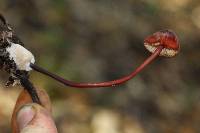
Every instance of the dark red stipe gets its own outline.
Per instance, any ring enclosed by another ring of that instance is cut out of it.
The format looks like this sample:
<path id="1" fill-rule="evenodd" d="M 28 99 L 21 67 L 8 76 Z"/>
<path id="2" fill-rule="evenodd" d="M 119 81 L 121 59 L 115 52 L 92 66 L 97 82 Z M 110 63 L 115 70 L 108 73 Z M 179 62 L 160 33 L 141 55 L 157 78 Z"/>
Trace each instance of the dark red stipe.
<path id="1" fill-rule="evenodd" d="M 79 83 L 67 80 L 46 70 L 34 64 L 30 64 L 31 68 L 33 68 L 33 70 L 37 71 L 48 76 L 49 76 L 54 79 L 62 83 L 67 86 L 79 88 L 87 88 L 104 87 L 108 87 L 118 85 L 123 83 L 129 80 L 135 76 L 141 71 L 143 70 L 143 68 L 153 61 L 159 55 L 163 48 L 163 46 L 159 46 L 152 55 L 147 58 L 140 66 L 136 68 L 137 69 L 128 75 L 118 79 L 110 81 L 103 82 L 91 83 Z"/>

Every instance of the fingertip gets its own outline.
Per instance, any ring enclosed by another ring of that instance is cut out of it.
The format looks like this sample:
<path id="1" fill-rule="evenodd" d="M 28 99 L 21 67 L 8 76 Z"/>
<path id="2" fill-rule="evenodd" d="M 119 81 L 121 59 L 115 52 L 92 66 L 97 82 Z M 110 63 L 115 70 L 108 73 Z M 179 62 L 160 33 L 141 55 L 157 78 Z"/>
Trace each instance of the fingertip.
<path id="1" fill-rule="evenodd" d="M 17 121 L 16 119 L 17 123 L 17 124 L 19 128 L 19 130 L 23 129 L 24 127 L 28 125 L 28 123 L 30 123 L 33 119 L 36 114 L 36 110 L 34 109 L 32 105 L 26 105 L 22 107 L 17 113 Z"/>
<path id="2" fill-rule="evenodd" d="M 20 94 L 18 98 L 14 109 L 13 112 L 11 121 L 12 133 L 19 133 L 19 128 L 17 124 L 17 117 L 19 110 L 23 108 L 25 104 L 26 105 L 33 104 L 32 100 L 31 99 L 30 95 L 29 94 L 26 90 L 23 90 Z M 36 90 L 38 94 L 42 104 L 40 105 L 42 106 L 37 105 L 42 108 L 43 106 L 44 110 L 45 110 L 49 112 L 50 115 L 52 111 L 51 108 L 51 104 L 50 99 L 48 95 L 45 90 L 41 89 L 38 89 Z M 34 104 L 35 105 L 31 107 L 34 107 L 38 104 Z"/>
<path id="3" fill-rule="evenodd" d="M 46 109 L 41 106 L 37 104 L 26 104 L 28 105 L 24 105 L 17 113 L 17 124 L 19 128 L 19 131 L 22 132 L 29 133 L 29 131 L 33 132 L 44 133 L 57 133 L 57 130 L 54 122 L 50 113 Z"/>

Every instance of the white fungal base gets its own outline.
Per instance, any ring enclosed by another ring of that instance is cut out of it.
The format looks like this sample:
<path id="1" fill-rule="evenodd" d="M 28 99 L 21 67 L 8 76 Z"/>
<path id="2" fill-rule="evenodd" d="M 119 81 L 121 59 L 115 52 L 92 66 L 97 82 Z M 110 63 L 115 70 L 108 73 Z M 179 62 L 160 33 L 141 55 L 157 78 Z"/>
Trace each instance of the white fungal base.
<path id="1" fill-rule="evenodd" d="M 172 57 L 174 56 L 179 52 L 172 49 L 163 48 L 162 51 L 161 51 L 159 56 Z M 144 44 L 144 45 L 149 52 L 153 53 L 153 52 L 158 48 L 147 43 Z"/>
<path id="2" fill-rule="evenodd" d="M 14 61 L 16 64 L 18 70 L 22 70 L 29 71 L 33 69 L 30 67 L 30 63 L 34 63 L 35 61 L 33 54 L 22 46 L 18 44 L 12 43 L 11 42 L 11 46 L 7 48 L 6 49 L 9 54 L 9 56 L 10 60 L 14 60 Z"/>

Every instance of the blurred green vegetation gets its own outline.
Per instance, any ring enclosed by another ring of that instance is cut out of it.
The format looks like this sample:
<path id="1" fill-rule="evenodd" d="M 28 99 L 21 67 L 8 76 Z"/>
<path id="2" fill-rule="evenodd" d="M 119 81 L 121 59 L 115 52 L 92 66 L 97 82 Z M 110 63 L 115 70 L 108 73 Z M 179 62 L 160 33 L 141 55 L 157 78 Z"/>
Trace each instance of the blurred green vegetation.
<path id="1" fill-rule="evenodd" d="M 193 133 L 200 132 L 200 87 L 199 83 L 200 65 L 199 58 L 200 60 L 200 1 L 196 0 L 117 0 L 46 0 L 39 1 L 28 0 L 0 0 L 0 7 L 1 12 L 15 29 L 18 35 L 25 44 L 26 48 L 30 49 L 36 57 L 36 63 L 41 66 L 68 79 L 85 82 L 90 81 L 103 81 L 119 77 L 128 73 L 140 64 L 146 57 L 150 55 L 143 46 L 143 39 L 148 35 L 163 29 L 171 29 L 175 31 L 180 39 L 181 47 L 181 51 L 176 57 L 171 59 L 159 58 L 135 78 L 123 85 L 112 88 L 103 88 L 81 90 L 64 86 L 47 77 L 35 72 L 31 72 L 31 78 L 36 87 L 47 90 L 53 103 L 53 115 L 60 133 L 158 133 Z M 0 132 L 6 133 L 10 132 L 9 121 L 14 104 L 21 88 L 17 87 L 4 88 L 3 86 L 7 79 L 6 73 L 1 72 L 0 107 Z"/>

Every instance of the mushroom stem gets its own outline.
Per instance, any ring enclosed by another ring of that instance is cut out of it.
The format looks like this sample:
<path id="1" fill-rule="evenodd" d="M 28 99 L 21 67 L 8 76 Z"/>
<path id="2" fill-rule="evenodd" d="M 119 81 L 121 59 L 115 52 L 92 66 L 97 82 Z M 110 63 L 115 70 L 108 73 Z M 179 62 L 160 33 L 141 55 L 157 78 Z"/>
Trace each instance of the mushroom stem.
<path id="1" fill-rule="evenodd" d="M 79 83 L 67 80 L 46 70 L 34 64 L 30 64 L 30 67 L 36 71 L 46 75 L 62 83 L 67 86 L 79 88 L 89 88 L 102 87 L 106 87 L 115 86 L 123 83 L 129 80 L 134 77 L 141 71 L 145 68 L 144 67 L 151 63 L 158 55 L 159 57 L 159 55 L 163 48 L 163 46 L 159 46 L 154 52 L 151 56 L 146 59 L 140 66 L 135 69 L 135 71 L 134 71 L 128 75 L 118 79 L 104 82 L 90 83 Z"/>

